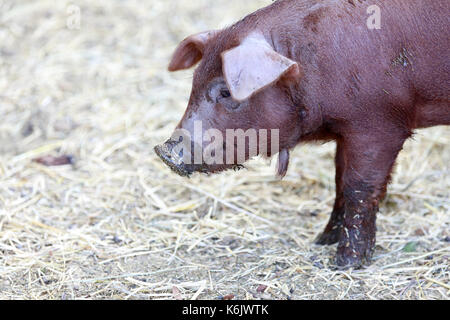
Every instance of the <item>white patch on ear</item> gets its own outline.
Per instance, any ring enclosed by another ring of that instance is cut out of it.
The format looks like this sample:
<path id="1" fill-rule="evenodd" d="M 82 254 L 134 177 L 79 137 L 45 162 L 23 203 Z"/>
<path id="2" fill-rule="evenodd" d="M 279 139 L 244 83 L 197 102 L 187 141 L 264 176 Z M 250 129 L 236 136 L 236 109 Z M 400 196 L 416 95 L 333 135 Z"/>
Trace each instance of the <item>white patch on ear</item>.
<path id="1" fill-rule="evenodd" d="M 231 94 L 234 99 L 240 101 L 245 100 L 259 90 L 277 81 L 284 75 L 289 75 L 293 78 L 300 76 L 300 69 L 298 63 L 276 52 L 266 40 L 261 33 L 255 32 L 245 38 L 239 46 L 222 53 L 223 71 L 224 76 Z"/>

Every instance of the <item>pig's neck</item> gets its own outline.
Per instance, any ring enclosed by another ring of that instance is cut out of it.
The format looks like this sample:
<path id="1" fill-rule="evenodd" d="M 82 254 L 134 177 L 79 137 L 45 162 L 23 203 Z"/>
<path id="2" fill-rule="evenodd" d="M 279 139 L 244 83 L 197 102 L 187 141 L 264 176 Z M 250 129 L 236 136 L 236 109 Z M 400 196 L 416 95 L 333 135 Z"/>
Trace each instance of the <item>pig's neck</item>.
<path id="1" fill-rule="evenodd" d="M 302 70 L 303 74 L 298 83 L 288 86 L 287 91 L 298 115 L 298 131 L 292 138 L 290 144 L 295 146 L 298 142 L 313 140 L 333 140 L 334 136 L 324 123 L 323 112 L 323 107 L 317 97 L 321 97 L 316 87 L 309 85 L 311 63 L 314 63 L 316 50 L 313 39 L 305 39 L 302 29 L 295 25 L 289 24 L 279 24 L 269 30 L 265 30 L 265 34 L 268 36 L 269 40 L 276 51 L 294 61 L 298 62 Z"/>
<path id="2" fill-rule="evenodd" d="M 310 140 L 310 137 L 320 138 L 323 134 L 323 125 L 322 108 L 319 102 L 312 99 L 315 95 L 310 92 L 304 84 L 304 76 L 298 82 L 288 86 L 286 92 L 289 96 L 293 106 L 295 107 L 298 120 L 298 130 L 291 140 L 290 145 L 294 146 L 303 140 Z M 285 31 L 280 33 L 276 30 L 272 30 L 271 35 L 272 44 L 276 51 L 294 61 L 298 62 L 303 70 L 301 54 L 298 49 L 298 41 L 296 41 L 296 35 L 295 30 L 287 35 Z"/>

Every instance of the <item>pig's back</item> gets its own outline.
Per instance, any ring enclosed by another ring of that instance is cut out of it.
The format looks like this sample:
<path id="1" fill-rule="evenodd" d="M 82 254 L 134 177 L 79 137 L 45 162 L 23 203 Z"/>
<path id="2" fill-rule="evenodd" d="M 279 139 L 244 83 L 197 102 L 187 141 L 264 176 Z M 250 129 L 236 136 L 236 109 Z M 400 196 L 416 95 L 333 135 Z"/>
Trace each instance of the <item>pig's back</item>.
<path id="1" fill-rule="evenodd" d="M 450 0 L 379 0 L 372 2 L 380 8 L 381 16 L 381 29 L 369 29 L 367 25 L 369 4 L 356 2 L 354 6 L 348 1 L 329 1 L 310 6 L 308 10 L 304 11 L 296 26 L 299 31 L 295 36 L 301 44 L 296 47 L 296 57 L 305 70 L 305 84 L 304 91 L 310 96 L 305 98 L 310 104 L 329 101 L 328 106 L 331 116 L 334 111 L 347 114 L 364 112 L 385 114 L 387 110 L 380 106 L 391 105 L 400 106 L 406 112 L 413 112 L 416 101 L 438 101 L 447 119 L 450 96 L 450 58 L 449 54 L 450 42 L 448 30 Z M 336 103 L 347 107 L 342 107 L 336 110 Z"/>

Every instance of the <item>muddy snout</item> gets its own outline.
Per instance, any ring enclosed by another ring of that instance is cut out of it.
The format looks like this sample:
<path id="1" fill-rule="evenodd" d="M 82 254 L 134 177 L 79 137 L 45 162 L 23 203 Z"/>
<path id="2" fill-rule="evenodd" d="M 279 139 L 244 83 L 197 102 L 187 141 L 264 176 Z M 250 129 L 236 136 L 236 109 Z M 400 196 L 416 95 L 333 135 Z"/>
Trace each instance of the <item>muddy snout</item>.
<path id="1" fill-rule="evenodd" d="M 181 176 L 188 176 L 194 171 L 192 165 L 186 165 L 183 161 L 183 153 L 182 149 L 178 150 L 177 146 L 178 146 L 180 142 L 170 139 L 163 144 L 155 146 L 154 150 L 160 158 L 171 170 L 175 172 Z"/>
<path id="2" fill-rule="evenodd" d="M 192 142 L 190 146 L 185 145 L 182 138 L 178 141 L 173 139 L 168 139 L 164 144 L 155 146 L 154 150 L 164 163 L 172 170 L 181 176 L 189 177 L 193 172 L 201 172 L 206 173 L 209 171 L 204 164 L 194 164 L 194 158 L 191 152 L 197 149 Z"/>

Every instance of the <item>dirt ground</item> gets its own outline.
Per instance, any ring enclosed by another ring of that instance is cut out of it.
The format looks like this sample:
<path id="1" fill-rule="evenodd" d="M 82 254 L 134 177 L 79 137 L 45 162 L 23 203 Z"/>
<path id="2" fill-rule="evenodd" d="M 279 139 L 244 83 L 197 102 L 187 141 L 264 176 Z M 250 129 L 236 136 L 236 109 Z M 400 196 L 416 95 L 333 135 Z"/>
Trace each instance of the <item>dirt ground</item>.
<path id="1" fill-rule="evenodd" d="M 260 159 L 251 162 L 246 171 L 209 176 L 195 175 L 189 180 L 173 175 L 151 150 L 168 137 L 185 110 L 192 78 L 192 70 L 170 75 L 166 70 L 171 53 L 180 40 L 192 33 L 228 25 L 257 8 L 269 4 L 271 0 L 86 1 L 0 0 L 0 299 L 219 299 L 230 294 L 239 299 L 450 299 L 450 128 L 440 127 L 419 131 L 401 153 L 389 191 L 378 216 L 377 245 L 373 264 L 365 269 L 341 271 L 333 268 L 335 246 L 321 247 L 313 244 L 313 240 L 326 224 L 334 200 L 334 144 L 300 146 L 294 151 L 287 177 L 281 182 L 274 178 L 274 164 Z M 72 155 L 73 165 L 47 167 L 31 160 L 46 155 Z"/>

